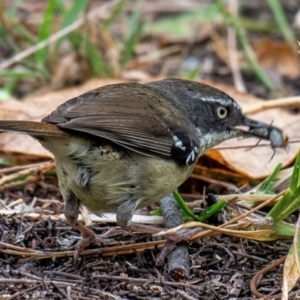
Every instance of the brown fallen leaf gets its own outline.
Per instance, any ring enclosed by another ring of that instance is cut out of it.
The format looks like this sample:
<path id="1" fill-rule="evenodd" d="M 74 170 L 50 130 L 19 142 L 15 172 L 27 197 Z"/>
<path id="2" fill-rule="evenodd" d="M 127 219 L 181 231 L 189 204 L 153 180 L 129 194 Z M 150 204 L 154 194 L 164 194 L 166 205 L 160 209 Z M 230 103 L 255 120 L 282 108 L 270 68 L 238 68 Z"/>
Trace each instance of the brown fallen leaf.
<path id="1" fill-rule="evenodd" d="M 290 144 L 288 149 L 277 149 L 272 161 L 273 150 L 269 147 L 257 147 L 247 151 L 244 149 L 235 149 L 235 147 L 243 145 L 256 144 L 258 139 L 252 139 L 238 140 L 234 139 L 224 143 L 220 146 L 229 146 L 233 149 L 227 150 L 210 150 L 205 154 L 234 172 L 252 179 L 259 179 L 268 176 L 279 162 L 286 166 L 292 163 L 296 156 L 298 151 L 299 145 L 295 144 Z M 41 96 L 31 96 L 21 102 L 13 100 L 0 103 L 0 119 L 33 120 L 38 121 L 47 115 L 59 105 L 70 98 L 77 96 L 89 90 L 101 86 L 121 82 L 121 80 L 114 80 L 93 79 L 80 86 L 59 91 L 51 92 Z M 272 109 L 270 110 L 251 115 L 252 118 L 272 124 L 283 129 L 290 138 L 295 138 L 300 136 L 298 128 L 300 123 L 300 115 L 291 113 L 283 109 Z M 0 145 L 0 150 L 9 153 L 13 152 L 40 156 L 45 157 L 52 157 L 52 155 L 40 146 L 40 144 L 29 137 L 25 135 L 9 134 L 1 134 Z M 244 110 L 263 101 L 249 94 L 237 92 L 234 88 L 221 84 L 215 84 L 205 81 L 204 83 L 211 85 L 222 90 L 227 93 L 233 98 L 242 106 Z M 158 80 L 163 78 L 153 78 L 150 80 Z"/>
<path id="2" fill-rule="evenodd" d="M 264 39 L 255 41 L 254 44 L 254 49 L 256 53 L 259 62 L 265 70 L 272 70 L 276 69 L 282 76 L 286 76 L 293 79 L 298 78 L 300 73 L 299 62 L 299 57 L 296 52 L 291 45 L 285 42 L 276 41 L 269 38 Z"/>
<path id="3" fill-rule="evenodd" d="M 282 299 L 284 299 L 288 300 L 288 293 L 290 292 L 297 282 L 300 274 L 298 273 L 297 266 L 295 260 L 295 254 L 294 254 L 290 252 L 287 256 L 284 264 L 283 279 L 282 292 L 283 296 Z"/>

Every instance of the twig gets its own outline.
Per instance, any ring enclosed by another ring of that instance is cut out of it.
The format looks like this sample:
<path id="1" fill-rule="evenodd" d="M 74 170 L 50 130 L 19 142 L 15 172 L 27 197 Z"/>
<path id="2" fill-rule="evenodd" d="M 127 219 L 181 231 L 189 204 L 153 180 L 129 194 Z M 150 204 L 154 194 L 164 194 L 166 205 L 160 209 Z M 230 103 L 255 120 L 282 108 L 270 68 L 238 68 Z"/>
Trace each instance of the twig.
<path id="1" fill-rule="evenodd" d="M 101 254 L 104 258 L 106 256 L 121 255 L 130 254 L 144 251 L 147 249 L 158 249 L 163 247 L 167 240 L 160 240 L 160 241 L 132 244 L 116 246 L 108 247 L 105 246 L 100 248 L 94 249 L 85 250 L 81 252 L 81 256 L 87 255 L 88 256 Z M 18 256 L 27 257 L 24 259 L 20 259 L 21 262 L 24 262 L 32 260 L 51 259 L 62 257 L 74 257 L 75 251 L 44 252 L 32 250 L 25 248 L 23 248 L 1 242 L 0 245 L 9 249 L 0 249 L 0 253 L 4 254 L 8 254 Z M 11 249 L 17 249 L 15 250 L 9 250 Z"/>
<path id="2" fill-rule="evenodd" d="M 176 294 L 180 296 L 181 299 L 190 300 L 196 300 L 199 298 L 195 298 L 191 296 L 190 296 L 185 292 L 181 290 L 177 289 L 176 292 Z"/>
<path id="3" fill-rule="evenodd" d="M 3 284 L 27 284 L 31 285 L 40 283 L 40 280 L 19 279 L 14 279 L 0 278 L 0 283 Z M 58 286 L 68 286 L 70 285 L 75 287 L 77 284 L 82 282 L 82 281 L 74 283 L 68 282 L 58 281 L 54 281 L 45 279 L 42 281 L 46 284 L 56 283 Z"/>
<path id="4" fill-rule="evenodd" d="M 192 173 L 190 176 L 190 178 L 194 178 L 195 179 L 200 180 L 217 185 L 218 186 L 226 188 L 228 190 L 232 190 L 236 192 L 238 191 L 238 188 L 234 184 L 223 181 L 218 180 L 211 178 L 196 174 Z"/>
<path id="5" fill-rule="evenodd" d="M 29 253 L 27 254 L 38 253 L 43 253 L 41 252 L 27 248 L 17 246 L 6 243 L 0 241 L 0 246 L 4 247 L 8 249 L 13 249 L 11 250 L 19 251 L 23 253 Z"/>
<path id="6" fill-rule="evenodd" d="M 68 272 L 56 271 L 52 270 L 50 271 L 44 270 L 43 273 L 48 274 L 52 276 L 55 275 L 62 276 L 68 278 L 80 280 L 82 280 L 82 281 L 86 279 L 86 278 L 79 275 L 67 273 Z"/>
<path id="7" fill-rule="evenodd" d="M 18 171 L 25 170 L 34 168 L 38 168 L 42 166 L 42 165 L 46 165 L 50 162 L 48 161 L 44 162 L 42 162 L 30 164 L 20 166 L 16 166 L 4 168 L 0 169 L 0 174 L 4 174 L 11 173 L 20 172 Z"/>
<path id="8" fill-rule="evenodd" d="M 41 164 L 31 168 L 23 170 L 18 171 L 18 172 L 3 176 L 0 180 L 0 192 L 5 191 L 3 190 L 15 188 L 31 182 L 35 182 L 39 181 L 42 177 L 44 173 L 54 168 L 54 162 L 51 161 L 44 164 Z"/>
<path id="9" fill-rule="evenodd" d="M 263 202 L 269 199 L 271 195 L 264 194 L 260 194 L 256 193 L 258 194 L 235 194 L 221 195 L 217 195 L 218 199 L 226 200 L 228 203 L 235 204 L 241 201 L 258 202 Z M 187 203 L 187 206 L 191 209 L 198 208 L 199 206 L 202 202 L 202 200 L 195 200 L 195 201 Z M 186 199 L 190 196 L 185 194 L 180 195 L 184 197 L 186 195 Z M 201 195 L 200 197 L 198 194 L 197 199 L 201 199 Z"/>
<path id="10" fill-rule="evenodd" d="M 185 278 L 189 278 L 189 272 L 190 268 L 189 261 L 189 254 L 188 249 L 186 244 L 179 244 L 168 256 L 168 269 L 169 273 L 173 279 L 177 281 L 181 280 Z M 159 201 L 162 209 L 165 222 L 167 228 L 171 228 L 175 227 L 184 223 L 181 212 L 172 194 Z M 167 240 L 166 247 L 172 242 L 168 241 Z"/>
<path id="11" fill-rule="evenodd" d="M 274 89 L 274 85 L 260 65 L 252 48 L 246 35 L 245 31 L 241 25 L 239 19 L 234 16 L 227 10 L 227 6 L 223 1 L 219 0 L 215 0 L 215 4 L 216 3 L 220 11 L 224 17 L 225 22 L 234 29 L 241 45 L 244 51 L 245 57 L 247 58 L 249 65 L 251 65 L 254 72 L 260 81 L 269 89 Z"/>
<path id="12" fill-rule="evenodd" d="M 250 114 L 254 114 L 261 111 L 269 109 L 279 108 L 286 107 L 284 108 L 289 108 L 292 106 L 299 106 L 300 104 L 300 97 L 298 96 L 294 96 L 296 97 L 291 97 L 276 99 L 266 101 L 268 102 L 263 102 L 248 108 L 244 110 L 245 114 L 249 115 Z"/>
<path id="13" fill-rule="evenodd" d="M 29 292 L 41 287 L 44 284 L 40 283 L 38 284 L 37 284 L 29 288 L 22 291 L 19 291 L 15 293 L 9 297 L 5 298 L 5 300 L 11 300 L 17 298 L 19 298 L 19 300 L 22 295 L 27 295 L 28 293 Z M 24 296 L 24 298 L 22 297 L 24 300 L 25 298 Z M 3 297 L 2 299 L 4 299 Z"/>
<path id="14" fill-rule="evenodd" d="M 229 52 L 228 50 L 229 61 L 229 65 L 231 69 L 233 75 L 234 85 L 236 89 L 240 92 L 246 92 L 246 88 L 242 77 L 240 68 L 239 67 L 239 59 L 238 54 L 236 37 L 236 33 L 234 29 L 230 27 L 228 27 L 228 44 Z M 232 14 L 235 16 L 237 15 L 238 7 L 237 0 L 231 0 L 229 3 L 228 7 Z"/>
<path id="15" fill-rule="evenodd" d="M 286 258 L 286 256 L 285 256 L 281 258 L 272 263 L 256 273 L 254 277 L 252 279 L 250 283 L 250 287 L 251 291 L 257 298 L 266 299 L 281 299 L 281 295 L 272 296 L 268 296 L 261 293 L 257 291 L 256 287 L 257 283 L 261 276 L 265 274 L 271 270 L 278 266 L 284 262 Z"/>
<path id="16" fill-rule="evenodd" d="M 137 278 L 128 277 L 120 276 L 113 276 L 106 274 L 104 275 L 94 275 L 90 278 L 93 279 L 112 280 L 120 281 L 122 282 L 139 283 L 141 284 L 149 282 L 149 279 Z M 171 286 L 176 288 L 180 287 L 189 288 L 195 290 L 199 290 L 200 288 L 196 285 L 192 285 L 188 283 L 179 282 L 163 281 L 163 284 L 166 285 Z M 152 283 L 160 285 L 162 281 L 158 280 L 154 280 L 150 282 Z"/>

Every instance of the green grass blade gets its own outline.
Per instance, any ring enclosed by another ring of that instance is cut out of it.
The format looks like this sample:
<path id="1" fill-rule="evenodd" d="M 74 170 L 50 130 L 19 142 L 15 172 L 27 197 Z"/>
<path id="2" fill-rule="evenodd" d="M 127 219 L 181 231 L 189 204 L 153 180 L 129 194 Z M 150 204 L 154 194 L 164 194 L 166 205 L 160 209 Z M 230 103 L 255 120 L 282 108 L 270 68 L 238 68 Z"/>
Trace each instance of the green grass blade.
<path id="1" fill-rule="evenodd" d="M 198 76 L 198 75 L 200 72 L 200 67 L 198 66 L 194 68 L 193 69 L 186 73 L 184 77 L 189 80 L 195 80 Z"/>
<path id="2" fill-rule="evenodd" d="M 72 6 L 70 10 L 66 11 L 63 17 L 62 28 L 66 27 L 70 25 L 74 22 L 75 22 L 81 12 L 82 13 L 86 9 L 88 2 L 87 0 L 76 0 L 78 1 L 74 1 L 74 5 Z"/>
<path id="3" fill-rule="evenodd" d="M 185 220 L 193 220 L 197 221 L 204 222 L 212 216 L 217 213 L 221 210 L 226 206 L 227 202 L 224 200 L 219 201 L 208 208 L 199 215 L 201 216 L 196 215 L 190 210 L 185 202 L 181 196 L 178 192 L 174 191 L 173 195 L 178 205 L 182 212 L 183 216 Z"/>
<path id="4" fill-rule="evenodd" d="M 283 35 L 287 41 L 291 44 L 294 49 L 296 45 L 295 40 L 296 42 L 296 40 L 287 20 L 284 11 L 280 2 L 281 1 L 275 0 L 267 0 L 270 8 L 271 9 L 279 27 Z"/>
<path id="5" fill-rule="evenodd" d="M 219 10 L 215 4 L 211 4 L 207 5 L 202 5 L 201 9 L 195 10 L 161 18 L 145 24 L 145 32 L 149 34 L 157 33 L 166 35 L 172 37 L 184 36 L 187 37 L 191 34 L 191 29 L 195 23 L 199 22 L 200 24 L 213 23 L 219 16 Z"/>
<path id="6" fill-rule="evenodd" d="M 259 190 L 259 193 L 268 194 L 274 194 L 271 191 L 271 186 L 274 181 L 275 181 L 276 177 L 280 171 L 282 165 L 281 163 L 277 165 L 271 174 L 262 184 Z"/>
<path id="7" fill-rule="evenodd" d="M 55 6 L 56 2 L 55 0 L 49 0 L 44 15 L 43 23 L 41 25 L 39 29 L 38 38 L 38 42 L 40 42 L 48 38 L 51 34 L 51 30 L 54 19 Z M 36 63 L 38 68 L 42 68 L 45 64 L 46 61 L 48 57 L 48 47 L 46 47 L 42 49 L 37 51 L 35 55 Z"/>
<path id="8" fill-rule="evenodd" d="M 195 216 L 193 212 L 190 210 L 181 196 L 178 192 L 174 191 L 173 194 L 174 197 L 179 207 L 182 211 L 185 218 L 189 218 L 193 220 L 197 220 L 197 216 Z"/>
<path id="9" fill-rule="evenodd" d="M 86 9 L 88 2 L 87 0 L 76 0 L 73 5 L 69 10 L 65 10 L 65 8 L 63 7 L 61 7 L 61 11 L 63 15 L 63 17 L 61 29 L 62 29 L 70 25 L 76 21 L 81 13 Z M 59 49 L 63 40 L 72 36 L 72 33 L 71 33 L 58 40 L 56 47 L 56 51 Z"/>
<path id="10" fill-rule="evenodd" d="M 299 184 L 300 172 L 300 152 L 299 152 L 294 166 L 293 173 L 291 179 L 290 185 L 288 190 L 274 206 L 268 214 L 268 216 L 272 217 L 273 218 L 275 222 L 280 222 L 300 207 L 300 188 Z"/>
<path id="11" fill-rule="evenodd" d="M 274 85 L 268 76 L 265 72 L 261 67 L 256 58 L 256 56 L 250 44 L 245 31 L 239 19 L 231 14 L 229 12 L 226 7 L 225 3 L 221 0 L 213 0 L 218 5 L 220 12 L 223 16 L 224 20 L 228 25 L 234 29 L 249 65 L 251 66 L 254 73 L 260 81 L 264 84 L 267 89 L 274 90 Z"/>
<path id="12" fill-rule="evenodd" d="M 274 229 L 279 236 L 286 237 L 286 238 L 293 237 L 295 233 L 295 225 L 293 224 L 291 224 L 280 222 L 272 226 L 269 227 L 273 229 Z"/>
<path id="13" fill-rule="evenodd" d="M 159 207 L 153 210 L 151 210 L 149 214 L 153 216 L 163 216 L 163 213 L 161 208 Z"/>
<path id="14" fill-rule="evenodd" d="M 282 202 L 285 201 L 281 211 L 279 212 L 278 216 L 275 216 L 274 220 L 275 222 L 279 222 L 283 220 L 295 211 L 300 208 L 300 187 L 294 192 L 296 193 L 292 193 L 290 190 L 286 197 L 285 198 L 285 194 L 280 201 L 282 200 Z"/>
<path id="15" fill-rule="evenodd" d="M 108 71 L 100 52 L 99 51 L 95 45 L 88 40 L 86 38 L 85 43 L 86 43 L 85 52 L 85 56 L 88 58 L 94 73 L 96 75 L 100 77 L 107 77 L 111 74 Z"/>
<path id="16" fill-rule="evenodd" d="M 14 69 L 10 70 L 6 70 L 0 71 L 0 78 L 18 78 L 20 79 L 25 78 L 29 78 L 40 77 L 41 75 L 39 72 L 31 71 L 27 69 L 21 70 Z"/>
<path id="17" fill-rule="evenodd" d="M 11 91 L 10 92 L 9 88 L 5 87 L 4 88 L 0 88 L 0 103 L 5 101 L 8 100 L 9 100 L 13 97 Z"/>
<path id="18" fill-rule="evenodd" d="M 128 0 L 122 0 L 120 1 L 119 1 L 110 14 L 110 15 L 107 19 L 103 21 L 102 29 L 107 29 L 113 22 L 116 18 L 116 17 L 120 15 L 121 11 L 122 12 L 125 5 L 127 1 Z"/>
<path id="19" fill-rule="evenodd" d="M 6 8 L 5 11 L 6 16 L 10 19 L 12 19 L 18 17 L 19 10 L 20 4 L 24 1 L 22 0 L 14 0 L 16 1 L 12 1 L 10 2 L 14 2 Z"/>
<path id="20" fill-rule="evenodd" d="M 214 215 L 219 212 L 226 206 L 227 202 L 226 200 L 221 200 L 211 206 L 201 213 L 199 217 L 197 217 L 198 221 L 203 222 L 207 221 L 208 219 Z"/>
<path id="21" fill-rule="evenodd" d="M 138 3 L 138 6 L 134 11 L 133 15 L 131 16 L 129 33 L 125 41 L 124 42 L 124 49 L 122 55 L 122 62 L 125 63 L 130 60 L 133 55 L 135 47 L 142 35 L 143 29 L 143 25 L 141 22 L 141 18 L 140 20 L 142 9 L 142 5 L 143 1 Z"/>
<path id="22" fill-rule="evenodd" d="M 64 1 L 58 0 L 56 0 L 56 9 L 60 15 L 64 15 L 66 13 L 66 9 Z"/>
<path id="23" fill-rule="evenodd" d="M 300 150 L 297 156 L 293 171 L 291 178 L 290 184 L 289 187 L 292 191 L 295 191 L 298 187 L 300 183 Z"/>
<path id="24" fill-rule="evenodd" d="M 280 199 L 274 206 L 268 214 L 267 216 L 272 217 L 275 222 L 280 222 L 282 219 L 282 212 L 286 210 L 287 207 L 291 205 L 293 201 L 293 197 L 289 189 Z"/>

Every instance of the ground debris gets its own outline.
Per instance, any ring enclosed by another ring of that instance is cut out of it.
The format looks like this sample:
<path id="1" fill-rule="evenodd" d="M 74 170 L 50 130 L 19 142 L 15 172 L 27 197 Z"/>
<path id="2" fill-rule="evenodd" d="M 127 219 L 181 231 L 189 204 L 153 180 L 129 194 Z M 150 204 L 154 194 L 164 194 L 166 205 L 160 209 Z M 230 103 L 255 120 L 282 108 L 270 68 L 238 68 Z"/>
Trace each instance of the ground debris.
<path id="1" fill-rule="evenodd" d="M 36 251 L 50 254 L 53 251 L 64 252 L 75 247 L 79 234 L 63 221 L 28 220 L 13 216 L 8 218 L 0 216 L 0 233 L 1 237 L 0 252 L 0 299 L 143 299 L 182 299 L 186 296 L 197 299 L 216 299 L 220 296 L 228 298 L 234 289 L 237 299 L 251 299 L 249 282 L 257 272 L 272 261 L 283 256 L 287 253 L 289 246 L 281 241 L 272 243 L 261 243 L 224 236 L 203 239 L 199 242 L 190 243 L 188 249 L 190 254 L 191 268 L 188 280 L 175 282 L 170 278 L 164 266 L 155 268 L 155 258 L 159 250 L 146 250 L 141 253 L 103 257 L 99 251 L 92 255 L 82 256 L 75 262 L 73 257 L 48 258 L 44 259 L 27 259 L 13 252 L 5 254 L 5 244 L 26 248 L 30 252 Z M 269 272 L 259 283 L 259 291 L 275 291 L 279 292 L 281 287 L 282 266 Z M 152 241 L 151 236 L 131 234 L 117 238 L 123 241 L 133 244 Z M 97 232 L 108 227 L 97 225 L 92 228 Z M 232 278 L 239 273 L 239 289 Z M 69 240 L 69 244 L 58 242 L 58 240 Z"/>

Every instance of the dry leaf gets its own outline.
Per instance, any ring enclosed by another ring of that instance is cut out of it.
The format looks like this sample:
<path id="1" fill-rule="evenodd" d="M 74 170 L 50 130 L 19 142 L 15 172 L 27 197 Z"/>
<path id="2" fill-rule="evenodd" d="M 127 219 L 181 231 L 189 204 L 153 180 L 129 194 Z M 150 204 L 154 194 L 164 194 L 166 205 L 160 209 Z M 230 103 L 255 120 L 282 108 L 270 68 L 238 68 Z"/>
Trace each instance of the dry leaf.
<path id="1" fill-rule="evenodd" d="M 298 273 L 297 266 L 295 260 L 295 254 L 291 253 L 287 255 L 284 265 L 283 279 L 282 292 L 282 299 L 288 299 L 288 294 L 292 289 L 297 282 L 300 274 Z"/>
<path id="2" fill-rule="evenodd" d="M 254 42 L 254 49 L 256 53 L 259 62 L 265 70 L 273 70 L 275 69 L 279 71 L 280 75 L 286 76 L 293 79 L 297 78 L 300 74 L 299 63 L 299 59 L 296 51 L 292 48 L 290 44 L 283 42 L 275 41 L 269 38 L 267 38 Z"/>
<path id="3" fill-rule="evenodd" d="M 167 236 L 177 232 L 181 229 L 185 229 L 201 227 L 202 228 L 223 234 L 240 238 L 259 241 L 272 241 L 276 240 L 281 237 L 273 229 L 251 230 L 239 230 L 219 227 L 215 227 L 215 226 L 200 222 L 190 221 L 174 228 L 163 230 L 153 236 Z M 249 225 L 246 221 L 243 225 L 243 222 L 236 225 L 242 228 L 246 226 L 249 227 Z"/>

